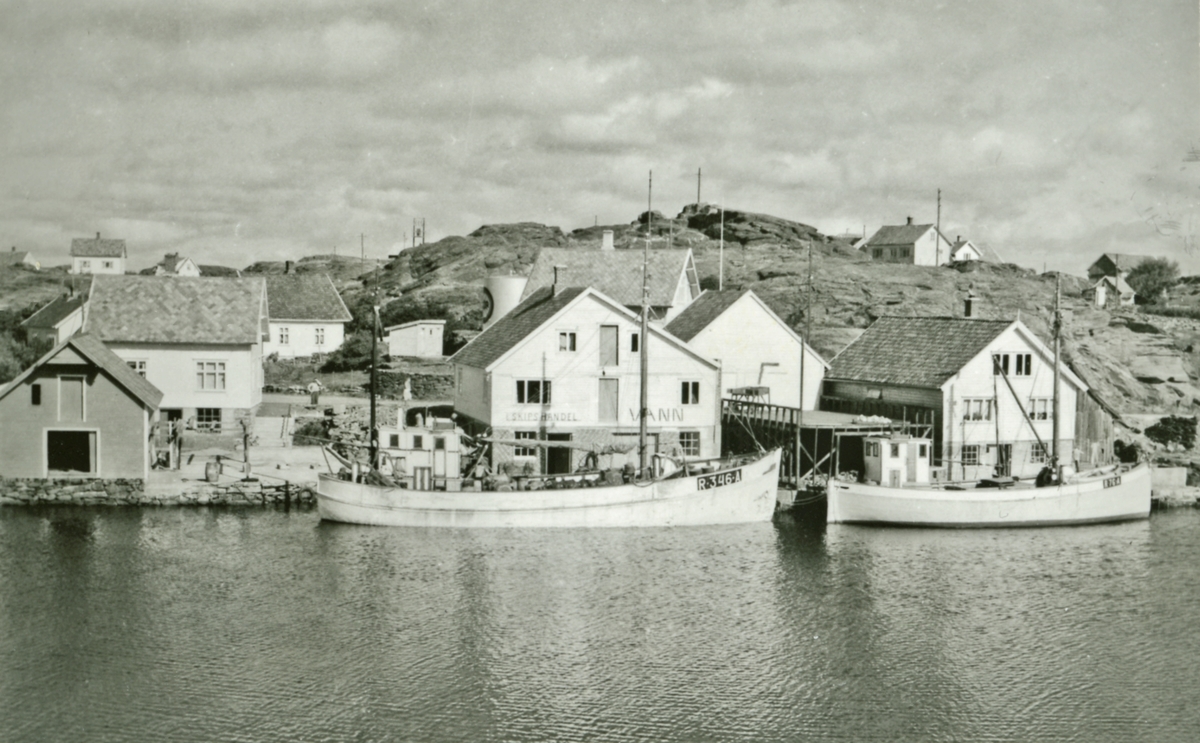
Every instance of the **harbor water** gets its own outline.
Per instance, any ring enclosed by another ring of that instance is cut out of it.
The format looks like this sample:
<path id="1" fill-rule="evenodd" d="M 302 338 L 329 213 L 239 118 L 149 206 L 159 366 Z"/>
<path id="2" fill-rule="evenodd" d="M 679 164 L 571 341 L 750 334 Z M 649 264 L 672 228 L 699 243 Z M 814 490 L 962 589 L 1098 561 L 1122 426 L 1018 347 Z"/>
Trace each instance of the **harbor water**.
<path id="1" fill-rule="evenodd" d="M 1149 521 L 1073 528 L 955 531 L 814 525 L 786 517 L 764 525 L 646 530 L 471 531 L 371 528 L 321 523 L 313 510 L 166 508 L 7 508 L 0 508 L 0 741 L 49 741 L 1194 741 L 1200 730 L 1200 510 L 1155 513 Z"/>

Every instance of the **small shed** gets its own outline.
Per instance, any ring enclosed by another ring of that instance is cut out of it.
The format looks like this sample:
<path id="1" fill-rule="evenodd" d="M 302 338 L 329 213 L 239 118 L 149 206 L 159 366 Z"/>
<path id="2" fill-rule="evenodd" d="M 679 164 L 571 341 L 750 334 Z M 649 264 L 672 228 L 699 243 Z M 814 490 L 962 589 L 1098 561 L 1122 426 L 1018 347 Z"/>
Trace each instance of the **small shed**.
<path id="1" fill-rule="evenodd" d="M 0 391 L 0 476 L 15 478 L 147 479 L 151 462 L 150 439 L 162 393 L 92 335 L 75 335 L 59 344 Z"/>
<path id="2" fill-rule="evenodd" d="M 389 355 L 395 357 L 401 356 L 427 358 L 443 358 L 443 337 L 445 324 L 445 320 L 418 320 L 386 328 L 384 338 L 388 346 Z"/>

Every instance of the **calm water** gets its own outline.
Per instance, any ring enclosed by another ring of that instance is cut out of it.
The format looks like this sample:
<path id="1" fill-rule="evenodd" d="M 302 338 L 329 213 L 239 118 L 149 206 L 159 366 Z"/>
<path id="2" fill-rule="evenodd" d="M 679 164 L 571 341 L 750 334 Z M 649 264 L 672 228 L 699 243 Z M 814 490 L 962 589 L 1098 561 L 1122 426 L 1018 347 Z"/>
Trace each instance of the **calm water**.
<path id="1" fill-rule="evenodd" d="M 810 526 L 789 521 L 744 527 L 638 531 L 420 531 L 320 524 L 314 512 L 199 510 L 0 510 L 0 740 L 5 741 L 882 741 L 1194 741 L 1200 738 L 1200 510 L 1156 514 L 1149 522 L 1068 529 L 965 532 Z"/>

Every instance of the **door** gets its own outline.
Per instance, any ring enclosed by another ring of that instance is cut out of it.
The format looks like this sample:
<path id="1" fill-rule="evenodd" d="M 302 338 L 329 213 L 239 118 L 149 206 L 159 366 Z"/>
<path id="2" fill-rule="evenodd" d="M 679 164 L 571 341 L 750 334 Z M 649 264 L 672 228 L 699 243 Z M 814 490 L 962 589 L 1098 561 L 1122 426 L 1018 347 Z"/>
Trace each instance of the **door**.
<path id="1" fill-rule="evenodd" d="M 546 474 L 567 474 L 572 472 L 572 449 L 564 447 L 546 447 L 546 453 L 547 461 Z M 546 436 L 549 441 L 556 441 L 569 442 L 572 434 L 563 434 L 551 433 Z"/>
<path id="2" fill-rule="evenodd" d="M 1007 476 L 1011 474 L 1012 444 L 1002 444 L 997 446 L 996 467 L 995 475 L 999 476 Z"/>
<path id="3" fill-rule="evenodd" d="M 619 413 L 618 386 L 618 380 L 614 378 L 600 378 L 599 383 L 599 422 L 617 422 Z"/>
<path id="4" fill-rule="evenodd" d="M 600 365 L 603 367 L 616 366 L 619 360 L 618 349 L 618 326 L 602 325 L 600 328 Z"/>
<path id="5" fill-rule="evenodd" d="M 447 463 L 446 442 L 445 437 L 434 437 L 433 463 L 433 473 L 435 477 L 445 477 L 447 470 Z"/>
<path id="6" fill-rule="evenodd" d="M 93 474 L 97 472 L 96 465 L 96 431 L 47 431 L 46 437 L 47 470 L 51 473 Z"/>
<path id="7" fill-rule="evenodd" d="M 901 480 L 900 475 L 900 470 L 894 469 L 889 470 L 889 483 L 890 487 L 896 488 L 900 487 Z"/>

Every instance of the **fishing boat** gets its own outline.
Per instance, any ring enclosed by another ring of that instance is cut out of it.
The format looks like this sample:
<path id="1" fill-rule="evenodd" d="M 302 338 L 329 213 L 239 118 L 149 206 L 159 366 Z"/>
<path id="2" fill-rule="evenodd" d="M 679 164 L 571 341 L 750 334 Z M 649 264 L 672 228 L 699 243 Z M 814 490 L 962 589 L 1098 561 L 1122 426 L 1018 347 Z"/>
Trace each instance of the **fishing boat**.
<path id="1" fill-rule="evenodd" d="M 1143 519 L 1149 517 L 1151 494 L 1151 468 L 1145 463 L 1110 465 L 1079 472 L 1061 463 L 1059 449 L 1059 419 L 1061 292 L 1056 289 L 1054 324 L 1053 430 L 1050 459 L 1033 482 L 1002 475 L 961 482 L 930 482 L 932 441 L 900 435 L 863 438 L 863 481 L 852 482 L 831 478 L 827 485 L 827 522 L 932 527 L 994 527 L 1071 525 Z M 996 375 L 1006 382 L 1027 422 L 1029 417 L 1002 369 L 996 368 Z M 1046 448 L 1038 436 L 1038 447 Z"/>
<path id="2" fill-rule="evenodd" d="M 749 455 L 703 459 L 650 450 L 648 432 L 648 342 L 640 343 L 640 404 L 637 467 L 629 460 L 619 467 L 600 467 L 606 455 L 616 454 L 612 447 L 592 448 L 564 441 L 522 439 L 512 441 L 488 435 L 470 436 L 451 418 L 421 416 L 410 422 L 401 415 L 393 425 L 376 426 L 374 367 L 371 376 L 371 438 L 365 463 L 327 446 L 326 451 L 337 460 L 336 471 L 319 475 L 316 499 L 323 520 L 367 525 L 488 528 L 517 527 L 648 527 L 712 525 L 770 521 L 774 513 L 781 452 L 778 448 Z M 563 447 L 586 450 L 583 468 L 566 474 L 512 476 L 490 469 L 485 453 L 507 445 L 524 449 Z M 648 338 L 649 305 L 645 266 L 649 240 L 649 219 L 647 245 L 643 258 L 643 297 L 640 318 L 640 338 Z"/>

